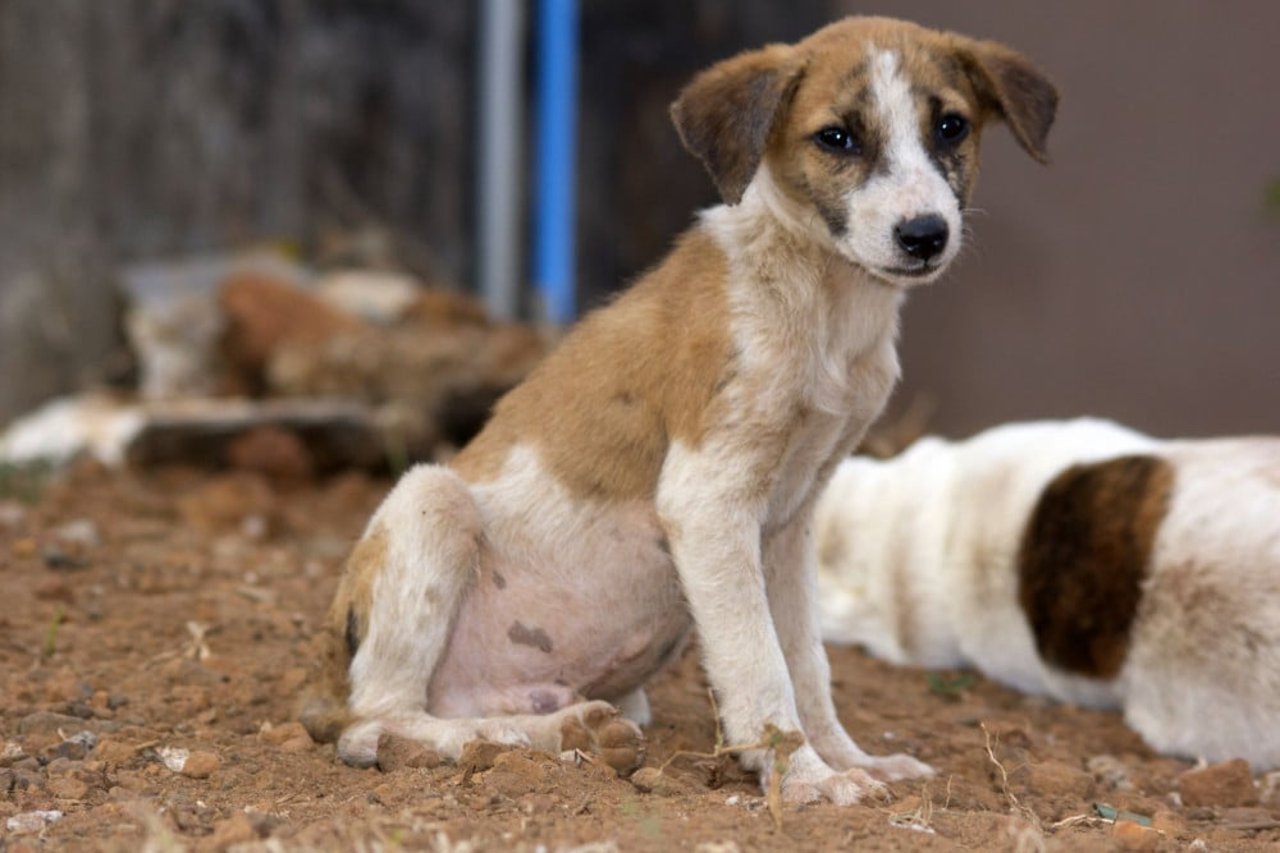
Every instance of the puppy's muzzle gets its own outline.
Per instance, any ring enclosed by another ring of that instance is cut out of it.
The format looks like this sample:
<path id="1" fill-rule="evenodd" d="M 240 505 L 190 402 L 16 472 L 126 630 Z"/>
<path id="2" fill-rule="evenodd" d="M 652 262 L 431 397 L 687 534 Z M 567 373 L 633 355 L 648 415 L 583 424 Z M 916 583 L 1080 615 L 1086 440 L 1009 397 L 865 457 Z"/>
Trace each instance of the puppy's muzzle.
<path id="1" fill-rule="evenodd" d="M 904 253 L 913 258 L 927 263 L 945 251 L 949 237 L 949 228 L 945 220 L 938 214 L 927 214 L 900 222 L 894 229 L 894 236 L 898 245 Z"/>

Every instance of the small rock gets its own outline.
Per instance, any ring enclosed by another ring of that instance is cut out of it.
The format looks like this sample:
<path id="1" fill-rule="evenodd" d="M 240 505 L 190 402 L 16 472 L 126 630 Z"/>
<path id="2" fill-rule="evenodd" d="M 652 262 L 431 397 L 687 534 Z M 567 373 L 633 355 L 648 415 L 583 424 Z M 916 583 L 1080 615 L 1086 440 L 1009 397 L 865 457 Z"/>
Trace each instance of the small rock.
<path id="1" fill-rule="evenodd" d="M 1128 792 L 1133 791 L 1135 787 L 1128 774 L 1128 770 L 1121 761 L 1114 756 L 1106 754 L 1089 757 L 1086 763 L 1086 768 L 1096 781 L 1107 789 Z"/>
<path id="2" fill-rule="evenodd" d="M 673 776 L 654 767 L 643 767 L 633 773 L 630 778 L 631 783 L 640 791 L 666 797 L 689 793 L 693 787 L 677 777 Z"/>
<path id="3" fill-rule="evenodd" d="M 461 754 L 456 764 L 459 768 L 472 773 L 482 772 L 491 768 L 497 756 L 512 749 L 511 746 L 483 740 L 475 740 L 464 744 Z"/>
<path id="4" fill-rule="evenodd" d="M 170 771 L 179 773 L 182 772 L 190 756 L 190 751 L 182 748 L 172 747 L 165 746 L 157 750 L 157 753 L 163 763 Z"/>
<path id="5" fill-rule="evenodd" d="M 52 795 L 60 799 L 81 800 L 86 798 L 90 789 L 86 783 L 72 776 L 61 776 L 49 780 L 47 788 Z"/>
<path id="6" fill-rule="evenodd" d="M 215 824 L 214 830 L 210 840 L 210 846 L 220 850 L 234 845 L 257 840 L 259 836 L 257 830 L 248 816 L 243 812 L 237 812 L 230 817 Z"/>
<path id="7" fill-rule="evenodd" d="M 220 768 L 220 759 L 216 754 L 206 751 L 194 751 L 189 755 L 180 771 L 183 775 L 193 778 L 200 779 L 207 778 Z"/>
<path id="8" fill-rule="evenodd" d="M 1123 850 L 1143 851 L 1155 849 L 1161 839 L 1161 832 L 1132 821 L 1118 820 L 1113 824 L 1111 834 Z"/>
<path id="9" fill-rule="evenodd" d="M 377 767 L 387 774 L 403 768 L 432 768 L 440 765 L 443 761 L 436 751 L 417 741 L 390 735 L 382 735 L 379 740 L 377 751 Z M 464 746 L 464 757 L 467 750 Z M 493 759 L 489 759 L 491 765 Z"/>
<path id="10" fill-rule="evenodd" d="M 2 747 L 0 747 L 0 767 L 7 767 L 27 757 L 27 753 L 23 748 L 21 744 L 15 741 L 5 741 Z"/>
<path id="11" fill-rule="evenodd" d="M 124 764 L 130 761 L 136 756 L 138 751 L 136 746 L 109 738 L 101 740 L 95 750 L 95 755 L 98 760 L 110 765 L 117 765 Z"/>
<path id="12" fill-rule="evenodd" d="M 48 826 L 62 819 L 63 813 L 57 810 L 38 810 L 19 814 L 7 819 L 6 828 L 15 835 L 31 834 L 40 832 Z"/>
<path id="13" fill-rule="evenodd" d="M 87 730 L 83 730 L 55 745 L 41 751 L 42 756 L 49 760 L 60 758 L 76 761 L 84 760 L 98 743 L 97 735 Z"/>
<path id="14" fill-rule="evenodd" d="M 266 742 L 278 746 L 288 741 L 299 737 L 310 738 L 305 728 L 300 722 L 291 721 L 282 724 L 263 729 L 260 734 L 261 739 Z"/>
<path id="15" fill-rule="evenodd" d="M 543 792 L 548 776 L 546 767 L 535 758 L 523 751 L 512 750 L 501 754 L 495 757 L 492 768 L 484 777 L 486 786 L 508 797 L 515 799 L 530 793 Z"/>
<path id="16" fill-rule="evenodd" d="M 23 735 L 34 734 L 55 734 L 59 729 L 68 730 L 77 730 L 84 725 L 83 721 L 77 717 L 46 711 L 39 711 L 22 718 L 18 724 L 18 733 Z"/>
<path id="17" fill-rule="evenodd" d="M 1229 761 L 1187 771 L 1177 781 L 1183 804 L 1188 807 L 1211 806 L 1228 807 L 1254 805 L 1258 798 L 1247 761 L 1239 758 Z"/>

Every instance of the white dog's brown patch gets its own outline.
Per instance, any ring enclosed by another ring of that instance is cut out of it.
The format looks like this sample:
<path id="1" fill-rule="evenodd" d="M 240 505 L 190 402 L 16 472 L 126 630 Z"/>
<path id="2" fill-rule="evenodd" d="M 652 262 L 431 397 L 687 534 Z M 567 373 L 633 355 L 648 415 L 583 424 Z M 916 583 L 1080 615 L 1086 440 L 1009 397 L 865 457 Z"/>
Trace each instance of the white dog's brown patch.
<path id="1" fill-rule="evenodd" d="M 1020 548 L 1018 564 L 1020 602 L 1032 629 L 1040 656 L 1048 663 L 1065 671 L 1101 678 L 1113 678 L 1122 667 L 1128 651 L 1130 629 L 1142 598 L 1142 583 L 1148 572 L 1155 538 L 1168 507 L 1173 484 L 1173 468 L 1158 456 L 1130 455 L 1098 463 L 1075 465 L 1065 470 L 1045 488 L 1031 516 Z"/>

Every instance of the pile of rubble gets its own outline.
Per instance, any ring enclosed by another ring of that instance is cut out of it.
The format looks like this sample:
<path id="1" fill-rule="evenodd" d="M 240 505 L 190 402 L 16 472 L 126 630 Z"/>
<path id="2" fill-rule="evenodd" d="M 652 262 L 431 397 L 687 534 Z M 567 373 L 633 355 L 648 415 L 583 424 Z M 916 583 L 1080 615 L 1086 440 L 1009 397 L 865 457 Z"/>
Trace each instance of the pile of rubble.
<path id="1" fill-rule="evenodd" d="M 0 464 L 63 463 L 86 454 L 108 465 L 186 464 L 239 467 L 306 475 L 350 467 L 399 467 L 413 460 L 445 457 L 479 429 L 496 399 L 521 379 L 546 352 L 547 340 L 531 326 L 492 322 L 475 299 L 449 290 L 427 288 L 409 275 L 371 270 L 348 270 L 316 274 L 276 253 L 143 265 L 125 273 L 126 331 L 136 362 L 136 388 L 126 392 L 93 392 L 51 401 L 0 433 Z"/>

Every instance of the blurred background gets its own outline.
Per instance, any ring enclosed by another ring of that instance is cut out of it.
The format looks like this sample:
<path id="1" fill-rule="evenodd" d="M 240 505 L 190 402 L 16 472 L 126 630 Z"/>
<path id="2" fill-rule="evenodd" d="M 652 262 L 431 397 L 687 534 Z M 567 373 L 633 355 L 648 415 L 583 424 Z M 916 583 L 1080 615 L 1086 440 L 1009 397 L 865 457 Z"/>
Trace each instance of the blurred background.
<path id="1" fill-rule="evenodd" d="M 987 133 L 970 245 L 954 273 L 912 297 L 906 312 L 902 348 L 906 380 L 893 405 L 929 401 L 929 428 L 956 436 L 1008 419 L 1097 413 L 1164 435 L 1278 431 L 1280 421 L 1280 98 L 1279 4 L 1213 4 L 1191 0 L 1084 0 L 1072 3 L 802 0 L 581 0 L 562 80 L 578 94 L 569 121 L 568 175 L 569 269 L 556 272 L 571 298 L 557 310 L 582 313 L 655 262 L 697 209 L 716 200 L 711 183 L 680 147 L 666 107 L 692 72 L 744 48 L 798 37 L 849 12 L 886 14 L 1010 43 L 1048 71 L 1064 93 L 1047 170 L 1023 156 L 1002 128 Z M 5 0 L 0 3 L 0 424 L 48 398 L 101 384 L 137 381 L 121 314 L 140 266 L 269 247 L 310 264 L 356 255 L 360 265 L 391 269 L 446 290 L 482 294 L 485 286 L 515 288 L 501 319 L 536 318 L 539 253 L 545 251 L 538 163 L 540 81 L 550 48 L 541 15 L 564 0 L 495 3 L 392 0 Z M 505 249 L 483 242 L 496 214 Z M 485 118 L 481 104 L 497 90 L 501 109 Z M 483 149 L 507 167 L 486 173 Z M 495 67 L 515 89 L 493 89 Z"/>

